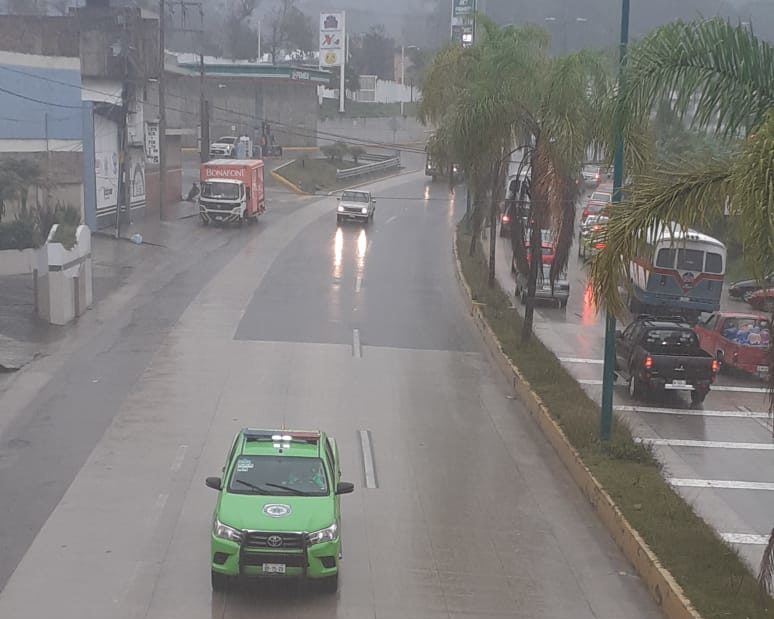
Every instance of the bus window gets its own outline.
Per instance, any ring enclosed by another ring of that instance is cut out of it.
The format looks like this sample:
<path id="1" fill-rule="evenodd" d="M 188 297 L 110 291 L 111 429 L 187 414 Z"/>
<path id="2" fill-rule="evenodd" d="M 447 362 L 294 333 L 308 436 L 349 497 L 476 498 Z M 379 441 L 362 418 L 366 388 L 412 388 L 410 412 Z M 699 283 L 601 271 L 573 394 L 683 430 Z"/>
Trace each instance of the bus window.
<path id="1" fill-rule="evenodd" d="M 708 252 L 706 255 L 706 266 L 705 271 L 709 273 L 718 274 L 723 274 L 723 260 L 721 255 L 713 252 Z"/>
<path id="2" fill-rule="evenodd" d="M 656 266 L 664 268 L 674 268 L 675 254 L 675 249 L 663 248 L 658 251 Z"/>
<path id="3" fill-rule="evenodd" d="M 684 249 L 679 249 L 677 257 L 677 269 L 682 270 L 696 271 L 700 272 L 703 270 L 704 252 L 700 250 Z"/>

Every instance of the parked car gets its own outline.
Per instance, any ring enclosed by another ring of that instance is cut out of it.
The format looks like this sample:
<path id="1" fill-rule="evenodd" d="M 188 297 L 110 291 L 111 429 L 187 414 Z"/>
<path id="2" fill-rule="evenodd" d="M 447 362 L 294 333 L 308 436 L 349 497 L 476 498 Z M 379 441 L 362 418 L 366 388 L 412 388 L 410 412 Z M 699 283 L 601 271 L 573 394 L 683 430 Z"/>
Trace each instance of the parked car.
<path id="1" fill-rule="evenodd" d="M 361 221 L 367 223 L 372 222 L 375 214 L 375 205 L 376 201 L 372 196 L 371 192 L 367 191 L 359 191 L 349 190 L 343 192 L 342 196 L 338 198 L 339 204 L 337 208 L 337 224 L 345 220 L 352 220 Z"/>
<path id="2" fill-rule="evenodd" d="M 769 376 L 767 357 L 771 334 L 771 325 L 769 319 L 761 315 L 746 313 L 714 312 L 706 321 L 698 323 L 694 328 L 702 349 L 715 357 L 721 368 L 735 368 L 763 379 Z"/>
<path id="3" fill-rule="evenodd" d="M 214 142 L 210 144 L 209 153 L 211 157 L 222 158 L 230 158 L 234 156 L 236 145 L 238 141 L 238 137 L 234 136 L 224 136 L 219 138 Z"/>
<path id="4" fill-rule="evenodd" d="M 579 257 L 586 259 L 594 256 L 599 251 L 605 247 L 605 242 L 604 233 L 608 221 L 608 217 L 603 215 L 590 215 L 582 225 L 579 235 L 578 252 Z"/>
<path id="5" fill-rule="evenodd" d="M 732 283 L 729 288 L 729 296 L 736 298 L 741 298 L 746 300 L 753 293 L 765 287 L 774 287 L 774 272 L 771 272 L 761 281 L 753 279 L 744 280 Z"/>
<path id="6" fill-rule="evenodd" d="M 657 318 L 650 316 L 640 316 L 623 331 L 617 331 L 615 344 L 616 356 L 616 373 L 627 380 L 629 395 L 635 399 L 641 399 L 651 392 L 660 391 L 689 391 L 693 405 L 702 403 L 707 395 L 719 369 L 719 363 L 700 346 L 698 337 L 689 324 L 681 318 Z"/>
<path id="7" fill-rule="evenodd" d="M 581 223 L 585 221 L 588 216 L 593 215 L 597 215 L 603 212 L 608 207 L 612 200 L 612 192 L 602 191 L 594 191 L 590 195 L 582 212 Z"/>
<path id="8" fill-rule="evenodd" d="M 755 309 L 760 311 L 764 311 L 769 313 L 774 312 L 774 287 L 761 289 L 747 295 L 746 299 L 749 305 Z"/>
<path id="9" fill-rule="evenodd" d="M 587 188 L 595 188 L 600 184 L 602 177 L 602 170 L 600 166 L 594 165 L 584 165 L 581 172 L 584 183 Z"/>
<path id="10" fill-rule="evenodd" d="M 551 266 L 547 264 L 543 264 L 538 278 L 535 295 L 535 299 L 540 300 L 549 300 L 555 302 L 558 307 L 566 307 L 568 301 L 570 290 L 570 286 L 566 272 L 561 273 L 556 279 L 552 287 L 550 280 L 550 272 Z M 528 287 L 527 277 L 522 273 L 517 271 L 516 276 L 516 285 L 515 294 L 520 300 L 522 304 L 526 304 L 528 296 Z"/>

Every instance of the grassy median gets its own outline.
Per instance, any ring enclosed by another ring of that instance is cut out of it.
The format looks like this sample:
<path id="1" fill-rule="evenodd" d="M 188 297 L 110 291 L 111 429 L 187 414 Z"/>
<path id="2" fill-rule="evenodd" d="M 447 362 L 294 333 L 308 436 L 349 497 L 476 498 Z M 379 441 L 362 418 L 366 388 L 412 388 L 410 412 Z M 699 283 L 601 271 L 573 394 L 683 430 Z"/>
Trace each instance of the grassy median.
<path id="1" fill-rule="evenodd" d="M 402 168 L 393 168 L 351 178 L 337 179 L 336 174 L 337 170 L 355 167 L 356 163 L 349 161 L 332 161 L 328 159 L 300 157 L 274 172 L 283 177 L 306 193 L 313 194 L 319 191 L 331 191 L 348 187 L 356 184 L 389 176 L 396 174 Z"/>
<path id="2" fill-rule="evenodd" d="M 758 619 L 774 617 L 774 602 L 769 598 L 761 599 L 755 577 L 733 548 L 725 543 L 664 480 L 659 465 L 650 450 L 634 442 L 628 428 L 619 419 L 615 422 L 612 439 L 607 446 L 598 441 L 599 407 L 561 365 L 557 358 L 536 338 L 526 345 L 520 343 L 521 318 L 499 285 L 490 289 L 487 284 L 488 270 L 486 259 L 480 246 L 475 256 L 468 256 L 470 237 L 462 224 L 458 228 L 457 245 L 463 273 L 475 301 L 482 304 L 483 313 L 506 353 L 525 376 L 589 468 L 625 516 L 680 585 L 699 613 L 706 619 Z"/>

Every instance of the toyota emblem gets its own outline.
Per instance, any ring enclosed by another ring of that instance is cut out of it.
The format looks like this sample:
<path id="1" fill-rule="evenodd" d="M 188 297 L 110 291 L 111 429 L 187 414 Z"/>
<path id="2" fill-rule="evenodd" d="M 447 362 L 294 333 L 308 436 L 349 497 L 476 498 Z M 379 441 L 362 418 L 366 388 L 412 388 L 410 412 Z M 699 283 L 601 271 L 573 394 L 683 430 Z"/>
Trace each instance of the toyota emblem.
<path id="1" fill-rule="evenodd" d="M 275 548 L 281 547 L 283 543 L 282 537 L 278 535 L 270 535 L 267 539 L 267 546 Z"/>

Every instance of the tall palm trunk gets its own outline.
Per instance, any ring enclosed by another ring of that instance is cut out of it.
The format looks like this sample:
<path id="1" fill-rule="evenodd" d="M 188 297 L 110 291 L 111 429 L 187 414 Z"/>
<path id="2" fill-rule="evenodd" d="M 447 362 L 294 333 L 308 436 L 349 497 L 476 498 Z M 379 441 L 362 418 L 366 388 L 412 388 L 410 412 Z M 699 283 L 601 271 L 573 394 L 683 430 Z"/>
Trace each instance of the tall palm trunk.
<path id="1" fill-rule="evenodd" d="M 490 221 L 489 264 L 488 285 L 490 289 L 495 286 L 496 270 L 495 266 L 497 230 L 497 223 L 500 213 L 499 204 L 501 197 L 501 188 L 503 184 L 503 165 L 498 161 L 494 167 L 492 177 L 492 183 L 490 195 Z"/>
<path id="2" fill-rule="evenodd" d="M 530 244 L 529 253 L 530 259 L 527 292 L 527 300 L 521 334 L 521 342 L 524 343 L 528 342 L 532 336 L 534 317 L 534 301 L 539 271 L 542 267 L 542 241 L 541 224 L 539 219 L 533 211 L 533 206 L 530 209 Z"/>

